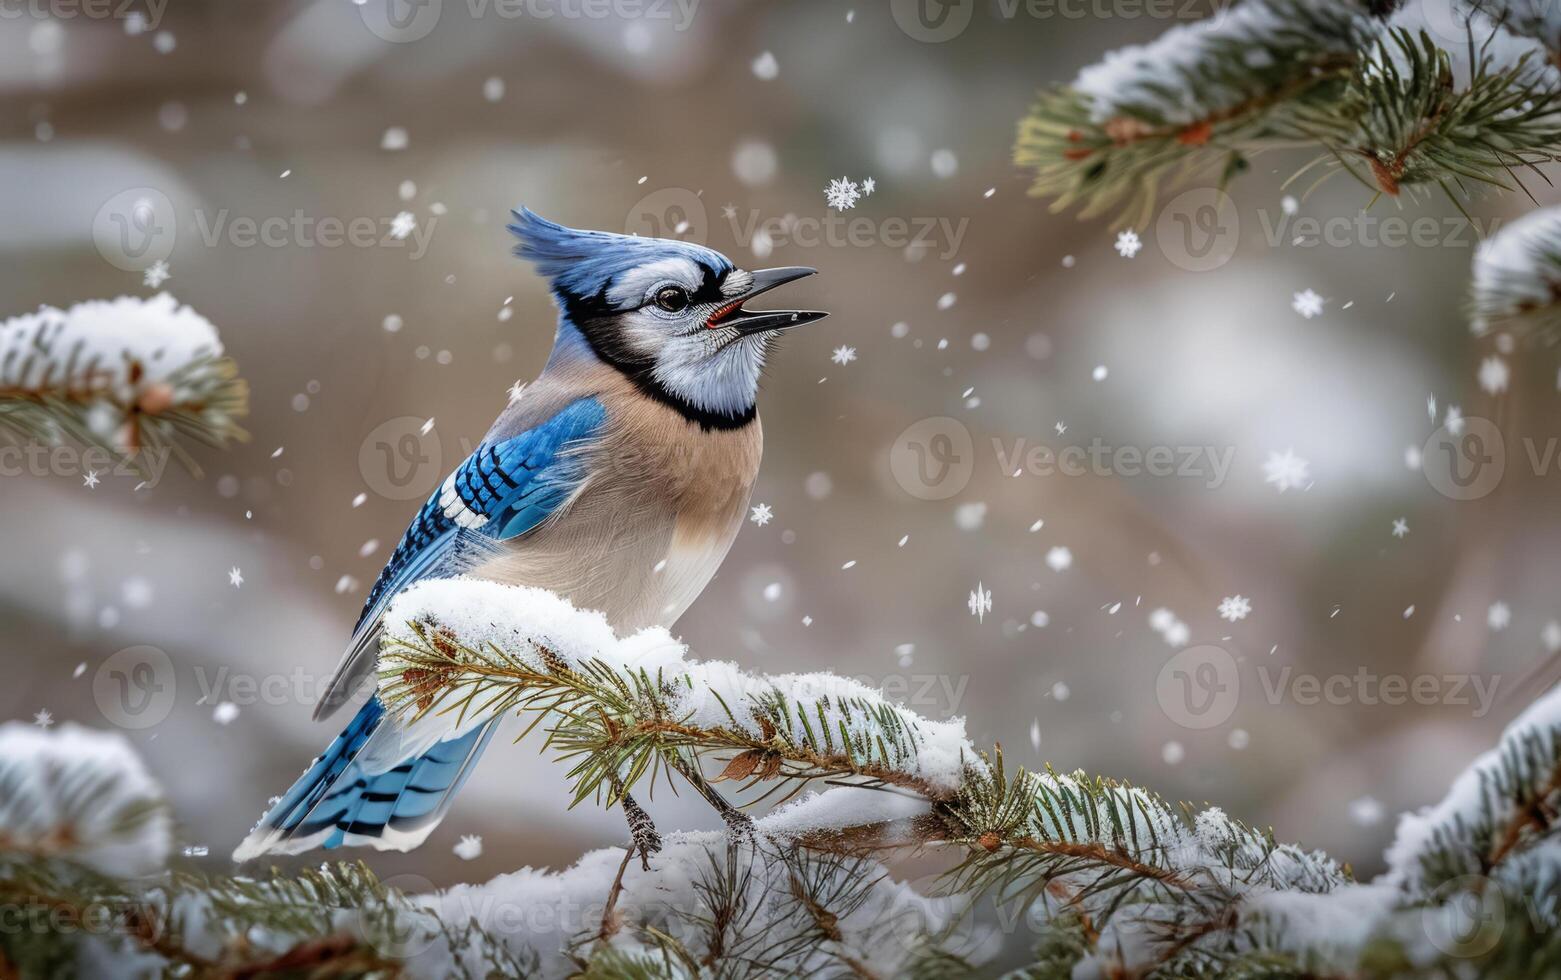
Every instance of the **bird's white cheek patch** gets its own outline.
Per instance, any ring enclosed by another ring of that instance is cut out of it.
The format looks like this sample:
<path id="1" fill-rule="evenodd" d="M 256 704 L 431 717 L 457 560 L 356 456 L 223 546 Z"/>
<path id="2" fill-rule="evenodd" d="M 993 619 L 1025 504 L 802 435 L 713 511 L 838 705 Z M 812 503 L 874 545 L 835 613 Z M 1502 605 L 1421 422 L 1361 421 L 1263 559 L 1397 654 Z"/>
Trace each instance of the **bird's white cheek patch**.
<path id="1" fill-rule="evenodd" d="M 461 498 L 456 488 L 457 473 L 452 473 L 442 485 L 439 499 L 440 507 L 446 517 L 462 528 L 477 529 L 488 523 L 489 518 L 470 509 Z"/>

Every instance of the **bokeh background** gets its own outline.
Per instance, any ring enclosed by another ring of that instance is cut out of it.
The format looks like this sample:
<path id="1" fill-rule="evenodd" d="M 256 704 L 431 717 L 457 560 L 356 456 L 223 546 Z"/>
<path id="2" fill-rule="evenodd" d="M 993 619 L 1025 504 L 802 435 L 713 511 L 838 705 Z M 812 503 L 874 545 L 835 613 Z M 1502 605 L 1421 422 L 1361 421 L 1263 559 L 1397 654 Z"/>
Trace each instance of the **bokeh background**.
<path id="1" fill-rule="evenodd" d="M 1308 154 L 1265 156 L 1231 188 L 1236 230 L 1218 267 L 1190 272 L 1185 228 L 1210 229 L 1197 209 L 1149 223 L 1136 257 L 1119 256 L 1109 224 L 1050 213 L 1009 158 L 1016 124 L 1037 87 L 1065 80 L 1109 48 L 1149 39 L 1176 22 L 1132 4 L 949 4 L 969 21 L 944 41 L 905 25 L 903 4 L 700 2 L 585 5 L 444 0 L 434 20 L 387 28 L 382 1 L 170 2 L 95 15 L 61 2 L 8 6 L 0 25 L 0 293 L 6 313 L 152 289 L 114 238 L 127 191 L 167 201 L 154 223 L 173 294 L 215 322 L 253 388 L 252 441 L 225 453 L 200 451 L 201 479 L 173 467 L 152 487 L 118 476 L 91 490 L 68 464 L 0 479 L 0 643 L 6 669 L 0 717 L 117 726 L 94 681 L 117 650 L 150 645 L 169 655 L 176 686 L 158 724 L 125 730 L 167 786 L 189 841 L 212 869 L 337 728 L 307 720 L 369 585 L 412 512 L 548 352 L 555 317 L 543 284 L 508 251 L 506 211 L 523 203 L 568 225 L 696 237 L 748 267 L 809 264 L 822 272 L 786 296 L 835 315 L 784 342 L 760 400 L 767 450 L 754 497 L 775 519 L 745 527 L 720 574 L 676 629 L 699 654 L 769 671 L 830 669 L 887 685 L 924 713 L 965 716 L 972 737 L 1024 762 L 1107 774 L 1229 811 L 1373 872 L 1397 811 L 1430 803 L 1533 693 L 1521 681 L 1545 661 L 1560 561 L 1554 445 L 1558 358 L 1542 343 L 1472 337 L 1462 303 L 1477 237 L 1449 200 L 1377 201 L 1349 178 L 1284 185 Z M 566 807 L 563 773 L 529 745 L 495 744 L 448 819 L 414 855 L 367 855 L 376 868 L 448 884 L 530 865 L 564 866 L 583 850 L 623 840 L 620 815 Z M 1003 458 L 1015 446 L 1090 446 L 1210 447 L 1230 468 L 1187 476 L 1014 474 Z M 1455 500 L 1435 490 L 1418 456 L 1451 407 L 1492 422 L 1506 439 L 1506 471 L 1478 500 Z M 1178 651 L 1150 621 L 1161 607 L 1236 664 L 1241 690 L 1220 725 L 1187 728 L 1162 671 Z M 953 417 L 972 435 L 967 484 L 942 500 L 907 492 L 890 465 L 902 432 L 934 417 Z M 877 184 L 844 218 L 867 220 L 859 236 L 821 234 L 827 181 L 844 176 Z M 1433 678 L 1429 703 L 1385 704 L 1352 679 Z M 717 826 L 700 804 L 659 791 L 652 808 L 664 828 Z M 1352 678 L 1332 704 L 1269 691 L 1299 675 Z M 1289 449 L 1310 464 L 1303 484 L 1281 492 L 1264 478 L 1268 455 Z M 1533 206 L 1510 194 L 1464 202 L 1484 229 Z M 373 221 L 372 242 L 325 247 L 315 221 Z M 1384 242 L 1379 221 L 1433 220 L 1430 239 Z M 1494 354 L 1512 369 L 1505 392 L 1482 391 L 1476 369 Z M 280 238 L 251 244 L 232 222 L 282 220 Z M 1310 288 L 1326 301 L 1315 319 L 1292 310 L 1292 296 Z M 1235 594 L 1251 599 L 1251 616 L 1230 623 L 1215 610 Z M 1343 217 L 1326 243 L 1293 222 Z M 485 839 L 474 861 L 451 853 L 464 833 Z M 417 224 L 403 241 L 385 231 L 402 211 Z M 979 584 L 992 606 L 978 618 L 967 604 Z M 897 221 L 935 231 L 909 246 Z"/>

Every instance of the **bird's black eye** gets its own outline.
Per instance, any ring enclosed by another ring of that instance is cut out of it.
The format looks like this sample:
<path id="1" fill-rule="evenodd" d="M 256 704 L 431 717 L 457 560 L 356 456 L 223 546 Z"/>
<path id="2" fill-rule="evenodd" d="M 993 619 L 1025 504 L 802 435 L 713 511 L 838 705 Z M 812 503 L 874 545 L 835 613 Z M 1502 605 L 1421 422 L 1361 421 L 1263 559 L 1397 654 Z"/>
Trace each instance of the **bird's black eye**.
<path id="1" fill-rule="evenodd" d="M 658 290 L 654 300 L 657 306 L 667 312 L 680 312 L 689 305 L 689 298 L 687 293 L 683 288 L 676 286 L 667 286 Z"/>

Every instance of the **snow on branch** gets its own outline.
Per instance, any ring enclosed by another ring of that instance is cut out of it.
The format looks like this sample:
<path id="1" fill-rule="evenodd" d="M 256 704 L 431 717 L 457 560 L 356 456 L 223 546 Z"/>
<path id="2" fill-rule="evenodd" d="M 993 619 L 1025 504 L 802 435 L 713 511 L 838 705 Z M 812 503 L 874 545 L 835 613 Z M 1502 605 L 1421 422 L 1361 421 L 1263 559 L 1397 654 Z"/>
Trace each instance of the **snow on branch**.
<path id="1" fill-rule="evenodd" d="M 551 747 L 574 766 L 577 801 L 601 794 L 609 805 L 661 767 L 697 781 L 704 759 L 721 768 L 712 782 L 730 781 L 759 800 L 821 780 L 857 784 L 801 800 L 759 822 L 754 830 L 817 854 L 851 856 L 912 846 L 950 848 L 965 859 L 949 876 L 953 890 L 1066 912 L 1087 928 L 1091 953 L 1138 968 L 1205 957 L 1238 941 L 1241 901 L 1256 890 L 1328 891 L 1349 879 L 1328 857 L 1281 845 L 1211 809 L 1191 818 L 1150 793 L 1084 774 L 1006 772 L 1001 753 L 987 759 L 965 737 L 962 722 L 926 720 L 861 685 L 825 674 L 756 677 L 728 664 L 689 660 L 684 647 L 659 628 L 619 639 L 598 614 L 580 611 L 547 592 L 460 578 L 420 583 L 401 595 L 389 610 L 380 661 L 380 696 L 429 741 L 467 730 L 503 711 L 533 712 Z"/>
<path id="2" fill-rule="evenodd" d="M 856 778 L 870 785 L 903 787 L 936 798 L 949 798 L 962 786 L 967 768 L 983 766 L 959 719 L 933 722 L 893 703 L 863 684 L 822 673 L 760 677 L 728 663 L 694 661 L 664 629 L 650 629 L 619 640 L 599 613 L 577 610 L 563 599 L 541 590 L 459 578 L 420 582 L 402 593 L 388 609 L 380 657 L 380 692 L 389 707 L 414 719 L 411 731 L 432 741 L 463 732 L 505 711 L 532 711 L 547 728 L 548 745 L 574 761 L 578 801 L 608 785 L 610 800 L 649 773 L 664 753 L 733 754 L 720 778 L 756 782 L 778 777 L 801 785 L 818 778 Z"/>
<path id="3" fill-rule="evenodd" d="M 886 868 L 871 859 L 789 849 L 766 842 L 733 843 L 717 832 L 673 834 L 649 871 L 636 867 L 620 847 L 591 852 L 562 873 L 525 868 L 479 885 L 464 885 L 417 899 L 444 921 L 473 921 L 536 976 L 562 978 L 586 963 L 628 972 L 631 963 L 650 977 L 724 975 L 718 969 L 702 974 L 697 965 L 725 963 L 740 976 L 911 976 L 917 964 L 937 954 L 979 964 L 996 952 L 993 932 L 965 921 L 966 905 L 959 897 L 929 897 L 890 877 Z M 481 975 L 488 948 L 439 945 L 413 964 L 419 976 Z M 512 926 L 520 921 L 530 925 L 524 932 Z"/>
<path id="4" fill-rule="evenodd" d="M 1491 876 L 1530 849 L 1555 845 L 1554 832 L 1561 827 L 1561 691 L 1560 687 L 1545 694 L 1507 727 L 1498 745 L 1478 758 L 1455 780 L 1447 796 L 1435 807 L 1401 817 L 1394 843 L 1387 853 L 1390 880 L 1412 894 L 1425 895 L 1452 881 L 1469 876 Z"/>
<path id="5" fill-rule="evenodd" d="M 223 347 L 211 322 L 164 292 L 149 299 L 125 296 L 113 300 L 83 302 L 64 310 L 46 306 L 35 312 L 0 321 L 0 430 L 24 441 L 52 444 L 70 440 L 124 454 L 133 464 L 141 452 L 176 452 L 190 469 L 199 471 L 177 441 L 185 438 L 213 446 L 248 437 L 236 421 L 247 413 L 248 389 Z"/>
<path id="6" fill-rule="evenodd" d="M 94 732 L 68 723 L 52 734 L 18 721 L 0 726 L 0 853 L 21 853 L 43 858 L 65 858 L 103 874 L 133 877 L 162 870 L 172 847 L 171 823 L 160 789 L 122 736 Z"/>
<path id="7" fill-rule="evenodd" d="M 1472 288 L 1473 330 L 1482 334 L 1493 328 L 1522 327 L 1544 330 L 1561 325 L 1561 208 L 1548 208 L 1532 212 L 1511 223 L 1481 244 L 1474 259 Z"/>
<path id="8" fill-rule="evenodd" d="M 577 798 L 630 808 L 630 787 L 663 771 L 720 798 L 709 784 L 796 798 L 727 833 L 676 833 L 593 852 L 562 872 L 528 869 L 433 894 L 406 895 L 382 885 L 364 865 L 340 864 L 258 878 L 162 871 L 170 849 L 165 815 L 127 834 L 125 813 L 161 812 L 156 789 L 120 739 L 69 729 L 45 733 L 12 725 L 0 730 L 0 893 L 8 904 L 74 916 L 109 907 L 99 942 L 147 971 L 209 978 L 268 974 L 650 978 L 826 975 L 971 977 L 996 961 L 1002 936 L 980 923 L 1022 923 L 1034 933 L 1031 961 L 1015 976 L 1519 976 L 1559 950 L 1561 885 L 1561 689 L 1546 693 L 1456 782 L 1444 802 L 1402 820 L 1384 877 L 1362 884 L 1329 855 L 1283 843 L 1211 806 L 1199 811 L 1104 777 L 1009 767 L 1001 750 L 978 754 L 958 723 L 927 720 L 867 689 L 818 674 L 765 677 L 694 659 L 662 629 L 617 638 L 602 618 L 539 591 L 460 579 L 427 584 L 397 599 L 381 652 L 380 695 L 417 736 L 434 739 L 510 710 L 531 715 L 552 749 L 573 767 Z M 0 967 L 80 960 L 68 937 L 0 930 Z M 911 853 L 944 869 L 930 884 L 895 881 L 894 862 Z"/>
<path id="9" fill-rule="evenodd" d="M 1296 176 L 1318 167 L 1324 178 L 1343 171 L 1387 196 L 1428 188 L 1467 195 L 1470 184 L 1517 191 L 1519 170 L 1561 155 L 1561 78 L 1549 13 L 1523 20 L 1520 31 L 1458 0 L 1418 0 L 1384 15 L 1377 7 L 1348 0 L 1250 0 L 1198 23 L 1174 27 L 1152 43 L 1123 49 L 1082 70 L 1073 84 L 1044 91 L 1019 126 L 1015 162 L 1034 171 L 1032 194 L 1053 199 L 1056 211 L 1078 206 L 1084 218 L 1114 211 L 1123 223 L 1147 225 L 1161 190 L 1202 176 L 1222 184 L 1249 167 L 1252 155 L 1270 149 L 1312 145 L 1320 154 Z"/>

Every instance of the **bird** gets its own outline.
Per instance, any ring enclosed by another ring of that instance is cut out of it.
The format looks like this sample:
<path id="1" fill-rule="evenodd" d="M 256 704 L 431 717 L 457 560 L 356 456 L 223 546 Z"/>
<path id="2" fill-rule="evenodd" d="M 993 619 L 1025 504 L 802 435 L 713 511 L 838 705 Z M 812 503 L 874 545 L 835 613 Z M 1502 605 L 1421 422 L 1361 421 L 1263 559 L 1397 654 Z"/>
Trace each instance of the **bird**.
<path id="1" fill-rule="evenodd" d="M 743 270 L 720 252 L 692 242 L 567 228 L 522 207 L 513 211 L 514 251 L 547 280 L 558 313 L 553 348 L 539 376 L 517 388 L 482 440 L 420 507 L 369 592 L 346 650 L 315 709 L 315 720 L 326 718 L 373 682 L 383 616 L 395 595 L 419 580 L 460 575 L 551 590 L 578 607 L 600 611 L 620 635 L 652 626 L 670 627 L 698 597 L 722 562 L 743 522 L 763 451 L 756 397 L 765 363 L 782 333 L 828 316 L 817 310 L 748 310 L 745 304 L 772 289 L 817 273 L 808 267 Z M 444 815 L 494 733 L 498 719 L 433 744 L 412 739 L 376 695 L 369 696 L 334 741 L 274 803 L 232 855 L 237 860 L 347 846 L 406 851 L 422 843 Z"/>

